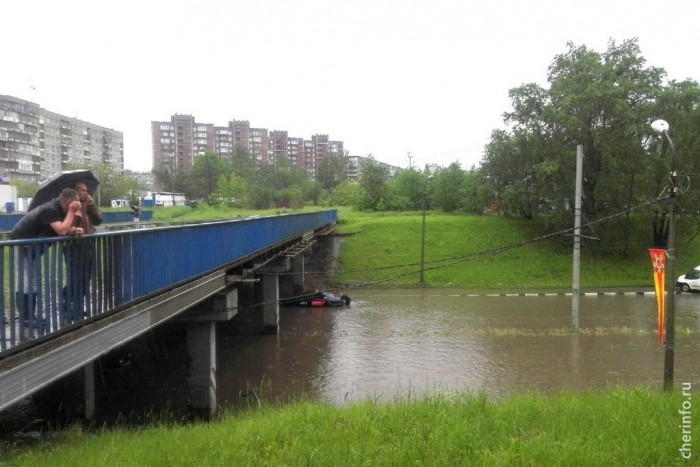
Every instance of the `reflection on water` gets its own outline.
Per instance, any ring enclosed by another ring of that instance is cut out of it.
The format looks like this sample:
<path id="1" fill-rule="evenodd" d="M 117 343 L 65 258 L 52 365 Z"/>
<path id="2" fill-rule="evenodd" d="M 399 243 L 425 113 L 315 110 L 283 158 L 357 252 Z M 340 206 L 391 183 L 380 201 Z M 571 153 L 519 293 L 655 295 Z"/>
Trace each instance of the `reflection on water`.
<path id="1" fill-rule="evenodd" d="M 281 309 L 280 335 L 230 339 L 220 347 L 218 357 L 218 395 L 220 403 L 236 403 L 256 388 L 268 396 L 284 398 L 301 394 L 338 404 L 370 397 L 384 400 L 435 391 L 483 391 L 494 397 L 530 390 L 548 392 L 570 389 L 603 388 L 613 385 L 662 387 L 664 349 L 656 343 L 656 301 L 652 295 L 582 297 L 580 301 L 579 335 L 571 335 L 571 296 L 503 297 L 469 296 L 459 291 L 431 290 L 354 290 L 351 308 L 311 308 Z M 677 296 L 675 383 L 696 382 L 700 375 L 700 295 L 685 294 Z"/>

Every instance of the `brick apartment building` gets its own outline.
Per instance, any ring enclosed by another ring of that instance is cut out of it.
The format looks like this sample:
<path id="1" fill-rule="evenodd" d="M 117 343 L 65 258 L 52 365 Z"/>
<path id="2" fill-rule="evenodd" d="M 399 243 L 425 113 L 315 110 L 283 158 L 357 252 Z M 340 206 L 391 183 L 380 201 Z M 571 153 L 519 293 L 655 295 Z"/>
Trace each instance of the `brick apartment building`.
<path id="1" fill-rule="evenodd" d="M 247 120 L 233 120 L 228 122 L 227 126 L 218 126 L 207 123 L 197 123 L 192 115 L 176 115 L 171 116 L 170 121 L 151 121 L 153 156 L 153 167 L 189 171 L 192 167 L 195 158 L 209 150 L 224 158 L 232 157 L 238 148 L 244 148 L 262 164 L 275 165 L 279 157 L 287 157 L 291 164 L 305 169 L 310 177 L 315 177 L 318 161 L 329 154 L 343 155 L 343 141 L 330 141 L 328 135 L 317 134 L 308 139 L 289 136 L 287 131 L 251 127 Z"/>

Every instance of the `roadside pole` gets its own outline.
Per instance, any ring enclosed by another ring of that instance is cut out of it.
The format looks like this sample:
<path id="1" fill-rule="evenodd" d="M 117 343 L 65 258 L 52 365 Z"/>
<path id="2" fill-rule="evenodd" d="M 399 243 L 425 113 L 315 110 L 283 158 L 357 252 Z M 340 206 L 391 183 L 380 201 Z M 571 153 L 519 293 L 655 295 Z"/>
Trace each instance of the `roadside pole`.
<path id="1" fill-rule="evenodd" d="M 575 215 L 574 238 L 573 263 L 572 296 L 572 332 L 578 333 L 579 323 L 580 273 L 580 242 L 581 218 L 582 175 L 583 149 L 582 145 L 578 145 L 576 155 L 576 174 L 575 197 Z"/>

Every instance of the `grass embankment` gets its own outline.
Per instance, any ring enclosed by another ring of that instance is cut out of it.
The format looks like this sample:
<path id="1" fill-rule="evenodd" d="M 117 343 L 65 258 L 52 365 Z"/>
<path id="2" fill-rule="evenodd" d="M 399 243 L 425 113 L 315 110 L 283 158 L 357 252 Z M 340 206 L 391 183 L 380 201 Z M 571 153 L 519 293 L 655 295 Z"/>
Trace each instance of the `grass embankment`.
<path id="1" fill-rule="evenodd" d="M 531 394 L 516 396 L 495 403 L 482 396 L 448 395 L 433 396 L 416 401 L 396 401 L 386 404 L 369 401 L 342 408 L 301 401 L 284 407 L 253 409 L 235 416 L 230 415 L 215 423 L 178 426 L 161 426 L 136 430 L 119 429 L 90 434 L 78 429 L 62 433 L 54 439 L 29 451 L 14 453 L 9 450 L 3 454 L 1 465 L 99 466 L 104 465 L 324 465 L 483 465 L 487 466 L 534 465 L 685 465 L 679 451 L 683 446 L 679 411 L 684 401 L 682 395 L 640 390 L 612 389 L 604 393 L 564 394 L 548 397 Z"/>
<path id="2" fill-rule="evenodd" d="M 425 282 L 427 287 L 531 291 L 535 290 L 572 287 L 572 237 L 570 233 L 541 239 L 544 230 L 540 221 L 492 216 L 471 216 L 428 211 L 426 218 L 425 264 Z M 348 235 L 342 246 L 339 275 L 335 280 L 345 285 L 368 287 L 404 287 L 417 285 L 420 259 L 422 217 L 420 212 L 396 213 L 365 213 L 339 208 L 337 233 Z M 609 287 L 654 287 L 648 250 L 651 246 L 650 227 L 640 223 L 631 236 L 629 254 L 623 255 L 617 250 L 609 249 L 611 243 L 584 240 L 581 254 L 581 289 L 597 289 Z M 286 210 L 273 209 L 262 211 L 234 209 L 217 209 L 199 205 L 195 210 L 188 207 L 154 209 L 154 221 L 194 221 L 299 212 L 322 209 Z M 677 241 L 677 276 L 700 263 L 700 234 L 689 244 L 681 234 Z M 583 234 L 592 235 L 587 229 Z"/>
<path id="3" fill-rule="evenodd" d="M 429 212 L 426 221 L 425 262 L 425 282 L 427 286 L 472 289 L 534 290 L 571 287 L 573 266 L 572 239 L 570 234 L 542 238 L 544 230 L 540 222 L 492 216 L 468 216 Z M 365 214 L 342 211 L 339 215 L 338 233 L 351 234 L 343 243 L 339 281 L 360 286 L 412 286 L 417 284 L 420 258 L 422 216 L 418 213 Z M 627 256 L 606 247 L 610 246 L 604 242 L 587 241 L 581 249 L 581 287 L 585 289 L 612 287 L 653 287 L 653 277 L 648 251 L 651 245 L 649 227 L 642 225 L 638 229 Z M 677 246 L 677 276 L 700 263 L 700 235 L 689 244 L 680 239 Z"/>

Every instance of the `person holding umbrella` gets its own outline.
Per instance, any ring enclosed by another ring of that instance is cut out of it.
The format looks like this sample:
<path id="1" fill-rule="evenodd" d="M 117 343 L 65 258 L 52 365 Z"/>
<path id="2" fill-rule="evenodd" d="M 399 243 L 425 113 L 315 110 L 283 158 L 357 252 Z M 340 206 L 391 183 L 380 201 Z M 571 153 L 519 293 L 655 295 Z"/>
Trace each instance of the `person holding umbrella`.
<path id="1" fill-rule="evenodd" d="M 94 240 L 86 240 L 78 242 L 71 242 L 64 247 L 64 255 L 66 259 L 68 275 L 71 279 L 70 286 L 70 295 L 68 284 L 64 290 L 64 308 L 72 310 L 70 320 L 77 321 L 83 317 L 82 310 L 88 305 L 86 312 L 90 312 L 89 307 L 90 303 L 89 294 L 97 252 Z M 91 234 L 96 232 L 95 226 L 101 224 L 103 219 L 101 212 L 95 204 L 85 181 L 80 181 L 73 185 L 78 194 L 81 206 L 74 219 L 73 226 L 83 229 L 83 234 Z"/>
<path id="2" fill-rule="evenodd" d="M 83 228 L 73 226 L 76 214 L 81 208 L 78 194 L 74 189 L 66 188 L 60 192 L 59 197 L 38 206 L 27 214 L 15 225 L 10 234 L 10 240 L 40 238 L 71 235 L 78 236 L 83 234 Z M 36 292 L 36 285 L 32 279 L 33 274 L 38 271 L 38 260 L 44 250 L 37 251 L 30 246 L 17 246 L 15 257 L 15 269 L 23 271 L 23 289 L 16 292 L 18 306 L 25 320 L 29 320 L 31 310 L 31 319 L 34 319 L 35 302 L 31 299 Z"/>
<path id="3" fill-rule="evenodd" d="M 82 228 L 85 234 L 90 234 L 96 231 L 95 226 L 101 225 L 103 218 L 99 209 L 95 204 L 93 199 L 89 191 L 86 183 L 81 181 L 76 183 L 74 187 L 78 194 L 81 205 L 81 210 L 78 212 L 73 225 Z"/>

